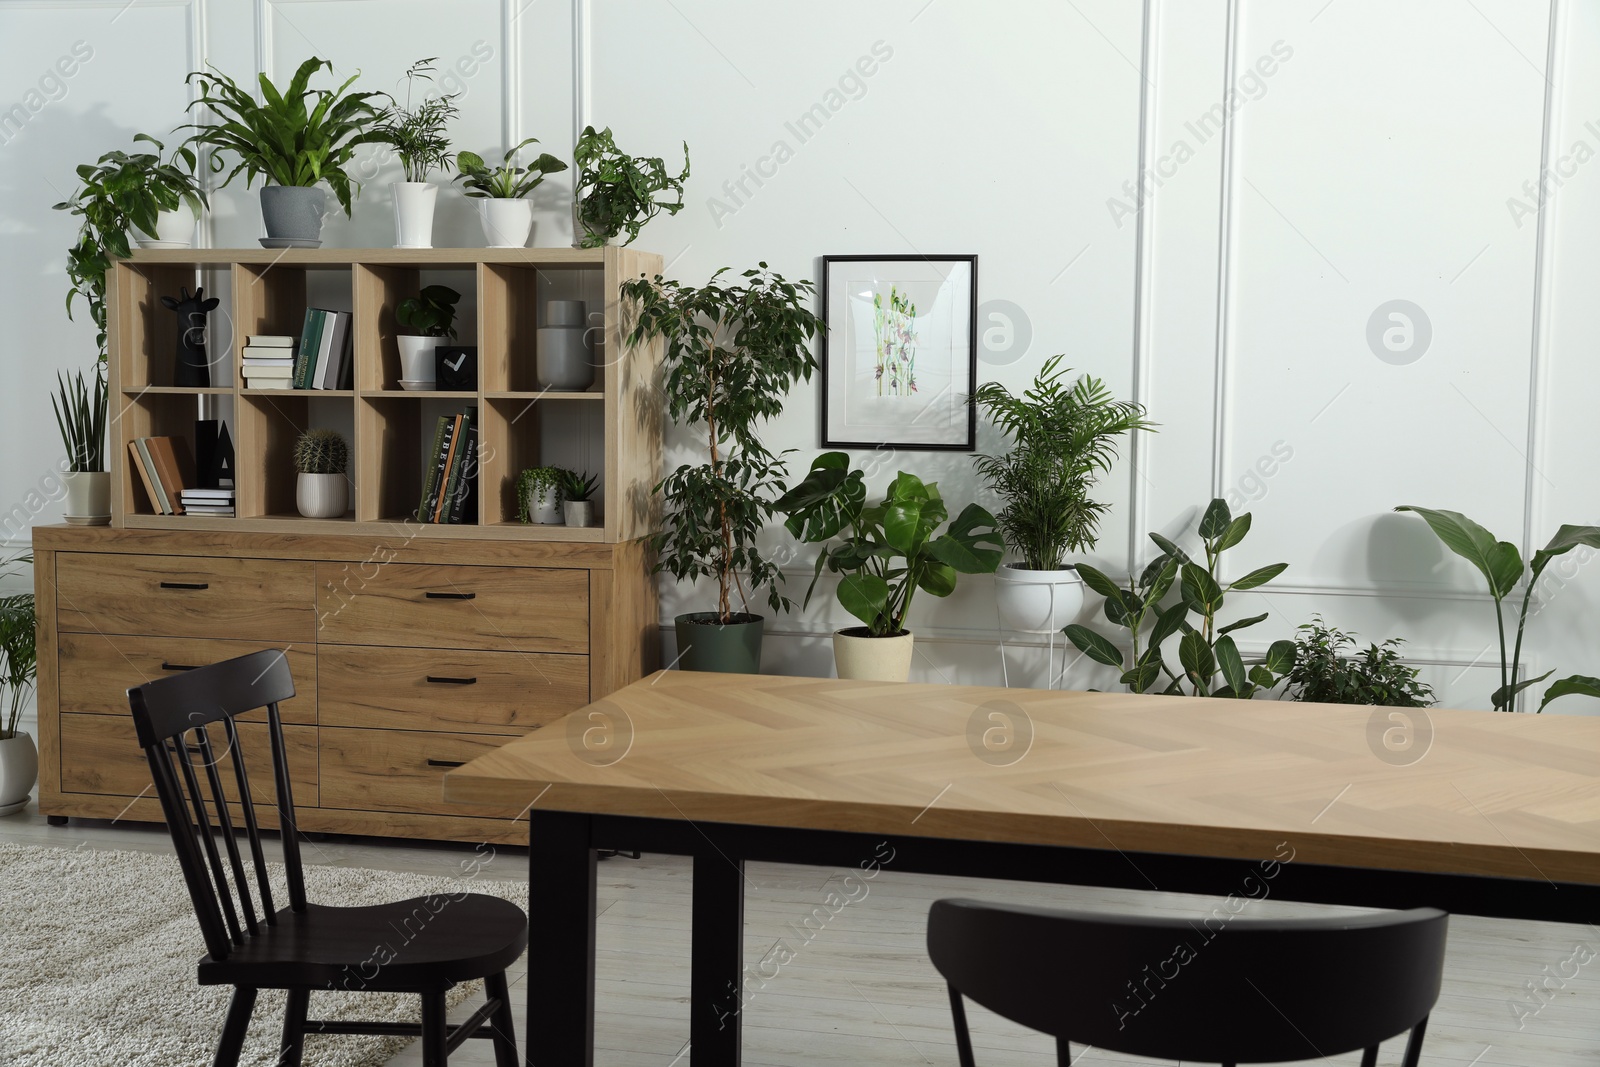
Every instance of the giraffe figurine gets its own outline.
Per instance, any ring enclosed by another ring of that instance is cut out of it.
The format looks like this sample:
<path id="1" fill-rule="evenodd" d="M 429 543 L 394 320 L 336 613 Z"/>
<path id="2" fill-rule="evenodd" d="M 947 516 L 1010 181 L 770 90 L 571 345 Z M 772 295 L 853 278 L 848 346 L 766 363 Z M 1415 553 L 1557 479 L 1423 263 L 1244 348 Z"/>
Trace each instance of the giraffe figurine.
<path id="1" fill-rule="evenodd" d="M 209 362 L 206 349 L 207 329 L 207 314 L 219 306 L 220 300 L 216 298 L 204 299 L 202 288 L 197 287 L 192 296 L 185 286 L 180 291 L 181 300 L 162 296 L 162 305 L 177 313 L 179 327 L 174 385 L 185 387 L 206 387 L 210 385 Z"/>

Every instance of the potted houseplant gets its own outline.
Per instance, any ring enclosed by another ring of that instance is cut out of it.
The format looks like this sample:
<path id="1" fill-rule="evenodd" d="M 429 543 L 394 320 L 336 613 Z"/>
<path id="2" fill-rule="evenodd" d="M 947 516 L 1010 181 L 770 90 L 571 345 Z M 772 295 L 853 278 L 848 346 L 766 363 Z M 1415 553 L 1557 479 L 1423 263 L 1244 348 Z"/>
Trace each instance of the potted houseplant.
<path id="1" fill-rule="evenodd" d="M 392 184 L 397 232 L 396 248 L 431 248 L 434 214 L 438 188 L 426 180 L 433 169 L 448 170 L 453 166 L 444 126 L 459 113 L 454 94 L 429 97 L 413 107 L 412 98 L 417 80 L 432 81 L 433 57 L 417 61 L 406 71 L 407 87 L 405 104 L 393 103 L 384 111 L 379 129 L 382 139 L 393 147 L 401 162 L 404 180 Z"/>
<path id="2" fill-rule="evenodd" d="M 110 522 L 110 477 L 106 465 L 107 382 L 101 365 L 96 365 L 90 385 L 81 371 L 69 378 L 58 372 L 58 394 L 51 399 L 66 454 L 67 468 L 62 476 L 66 491 L 64 521 L 76 525 L 104 525 Z"/>
<path id="3" fill-rule="evenodd" d="M 762 263 L 736 284 L 722 283 L 723 267 L 701 288 L 643 276 L 621 286 L 636 315 L 629 344 L 662 339 L 666 406 L 673 423 L 698 428 L 709 452 L 706 462 L 682 464 L 655 487 L 666 503 L 662 529 L 653 539 L 657 570 L 680 579 L 714 578 L 718 588 L 717 610 L 683 613 L 674 620 L 681 665 L 686 669 L 758 673 L 763 619 L 749 610 L 749 597 L 764 590 L 771 611 L 786 610 L 790 602 L 779 591 L 783 571 L 756 543 L 784 488 L 785 461 L 761 442 L 757 427 L 780 412 L 791 384 L 809 378 L 817 365 L 807 346 L 821 322 L 807 307 L 815 289 L 808 281 L 789 282 Z"/>
<path id="4" fill-rule="evenodd" d="M 1287 680 L 1286 698 L 1295 701 L 1416 708 L 1432 706 L 1435 702 L 1431 687 L 1418 680 L 1419 669 L 1405 663 L 1398 652 L 1402 641 L 1394 637 L 1380 644 L 1373 643 L 1358 653 L 1355 635 L 1326 624 L 1319 614 L 1310 623 L 1299 625 L 1294 663 Z"/>
<path id="5" fill-rule="evenodd" d="M 514 159 L 523 148 L 539 142 L 536 138 L 528 138 L 505 153 L 501 164 L 491 167 L 477 153 L 461 152 L 456 156 L 457 181 L 462 181 L 466 196 L 479 200 L 480 220 L 489 247 L 525 247 L 532 227 L 532 207 L 525 197 L 541 184 L 547 175 L 568 169 L 566 163 L 547 153 L 542 153 L 526 167 L 515 164 Z"/>
<path id="6" fill-rule="evenodd" d="M 661 212 L 674 215 L 684 208 L 684 181 L 691 175 L 686 141 L 684 169 L 675 179 L 670 175 L 662 158 L 631 157 L 619 151 L 609 127 L 598 132 L 590 125 L 583 130 L 574 148 L 574 160 L 578 170 L 574 191 L 574 239 L 577 247 L 598 247 L 617 242 L 625 231 L 627 235 L 626 245 L 636 239 L 643 226 Z M 676 201 L 656 200 L 657 193 L 676 194 Z"/>
<path id="7" fill-rule="evenodd" d="M 37 776 L 37 751 L 30 735 L 19 730 L 22 711 L 34 684 L 36 664 L 36 622 L 34 593 L 19 593 L 0 597 L 0 683 L 9 688 L 9 704 L 4 710 L 3 728 L 0 732 L 0 815 L 9 815 L 24 810 Z M 32 555 L 25 554 L 0 562 L 0 566 L 32 562 Z"/>
<path id="8" fill-rule="evenodd" d="M 1007 545 L 1021 558 L 996 571 L 997 600 L 1002 621 L 1011 629 L 1033 633 L 1054 633 L 1074 619 L 1083 603 L 1082 582 L 1066 559 L 1068 553 L 1082 553 L 1095 547 L 1099 520 L 1108 507 L 1088 497 L 1098 476 L 1108 471 L 1116 456 L 1116 438 L 1132 431 L 1151 429 L 1142 405 L 1115 400 L 1102 381 L 1086 374 L 1071 383 L 1061 354 L 1049 358 L 1028 389 L 1016 396 L 998 382 L 988 382 L 975 391 L 972 399 L 1012 445 L 1007 453 L 974 457 L 978 473 L 1005 503 L 997 519 Z"/>
<path id="9" fill-rule="evenodd" d="M 570 471 L 564 471 L 561 480 L 561 490 L 564 524 L 570 527 L 586 527 L 592 525 L 594 514 L 592 496 L 596 488 L 597 478 L 593 475 L 583 475 Z"/>
<path id="10" fill-rule="evenodd" d="M 297 473 L 296 504 L 301 515 L 308 518 L 341 518 L 347 513 L 349 501 L 349 485 L 347 474 L 349 453 L 346 441 L 338 432 L 328 429 L 310 429 L 300 435 L 295 444 L 293 459 Z"/>
<path id="11" fill-rule="evenodd" d="M 423 287 L 417 296 L 404 299 L 396 307 L 396 321 L 415 333 L 397 336 L 402 372 L 400 383 L 403 389 L 421 391 L 434 390 L 437 373 L 435 351 L 441 338 L 456 339 L 455 307 L 462 295 L 447 286 L 435 284 Z"/>
<path id="12" fill-rule="evenodd" d="M 127 153 L 120 150 L 104 153 L 94 165 L 86 164 L 76 168 L 80 184 L 71 199 L 53 206 L 84 218 L 81 234 L 95 236 L 112 256 L 125 257 L 129 254 L 127 231 L 132 228 L 135 241 L 144 248 L 174 248 L 191 246 L 196 222 L 208 201 L 195 176 L 196 154 L 185 145 L 175 150 L 170 160 L 162 161 L 163 143 L 146 134 L 137 134 L 132 140 L 152 144 L 156 151 Z"/>
<path id="13" fill-rule="evenodd" d="M 881 504 L 867 506 L 864 473 L 850 467 L 847 453 L 830 451 L 814 459 L 807 477 L 777 502 L 776 508 L 787 515 L 786 528 L 802 542 L 822 544 L 806 599 L 807 604 L 824 569 L 842 575 L 837 592 L 841 606 L 864 625 L 838 630 L 833 637 L 836 666 L 841 679 L 907 681 L 913 650 L 913 634 L 904 626 L 914 593 L 920 588 L 939 598 L 953 593 L 959 574 L 994 573 L 1004 551 L 994 516 L 977 504 L 968 504 L 941 534 L 949 512 L 936 486 L 903 471 L 891 482 Z"/>
<path id="14" fill-rule="evenodd" d="M 280 91 L 264 74 L 259 75 L 260 101 L 220 70 L 190 72 L 186 80 L 199 85 L 199 96 L 189 106 L 207 108 L 218 117 L 215 122 L 188 126 L 196 131 L 189 140 L 217 151 L 212 158 L 213 172 L 224 170 L 223 152 L 236 158 L 222 184 L 224 188 L 242 171 L 248 186 L 262 176 L 261 206 L 267 237 L 261 240 L 265 247 L 318 247 L 325 207 L 324 181 L 332 188 L 346 216 L 350 215 L 352 190 L 360 186 L 345 171 L 359 145 L 382 141 L 380 102 L 389 98 L 381 92 L 347 92 L 359 73 L 331 89 L 310 89 L 309 80 L 321 68 L 332 70 L 331 62 L 313 57 L 302 63 L 286 88 Z"/>
<path id="15" fill-rule="evenodd" d="M 565 477 L 571 473 L 559 467 L 545 466 L 520 471 L 515 488 L 519 522 L 549 525 L 563 524 L 562 489 Z"/>

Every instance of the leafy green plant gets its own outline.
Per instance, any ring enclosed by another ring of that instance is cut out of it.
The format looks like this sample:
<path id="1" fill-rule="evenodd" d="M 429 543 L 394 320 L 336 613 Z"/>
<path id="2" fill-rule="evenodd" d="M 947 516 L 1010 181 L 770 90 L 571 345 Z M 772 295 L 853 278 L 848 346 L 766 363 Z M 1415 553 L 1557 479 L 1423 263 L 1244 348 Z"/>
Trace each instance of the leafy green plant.
<path id="1" fill-rule="evenodd" d="M 457 338 L 454 322 L 456 313 L 455 306 L 461 299 L 461 294 L 447 286 L 435 284 L 423 287 L 418 296 L 404 299 L 396 307 L 396 322 L 421 336 Z"/>
<path id="2" fill-rule="evenodd" d="M 1525 564 L 1517 546 L 1497 539 L 1488 530 L 1459 512 L 1403 505 L 1394 510 L 1419 514 L 1446 547 L 1471 563 L 1484 576 L 1493 600 L 1499 638 L 1501 665 L 1501 686 L 1491 694 L 1491 706 L 1498 711 L 1514 711 L 1517 694 L 1555 674 L 1554 669 L 1534 678 L 1520 679 L 1522 645 L 1530 606 L 1539 579 L 1550 561 L 1582 545 L 1600 549 L 1600 527 L 1563 524 L 1545 547 L 1536 551 L 1530 564 Z M 1535 712 L 1541 712 L 1551 701 L 1572 694 L 1600 697 L 1600 678 L 1572 674 L 1551 684 Z M 1514 644 L 1508 655 L 1504 608 L 1506 600 L 1520 589 L 1521 595 Z"/>
<path id="3" fill-rule="evenodd" d="M 1289 674 L 1286 696 L 1295 701 L 1400 707 L 1426 707 L 1435 704 L 1431 687 L 1417 680 L 1419 671 L 1403 662 L 1398 651 L 1403 641 L 1394 637 L 1380 644 L 1372 643 L 1357 654 L 1355 635 L 1327 625 L 1319 614 L 1310 623 L 1299 625 L 1294 666 Z"/>
<path id="4" fill-rule="evenodd" d="M 463 182 L 466 196 L 476 198 L 515 199 L 527 196 L 550 174 L 567 170 L 567 164 L 548 153 L 542 153 L 526 167 L 515 164 L 514 159 L 523 148 L 531 144 L 539 143 L 537 138 L 528 138 L 505 153 L 501 164 L 491 168 L 479 154 L 465 151 L 458 153 L 455 163 L 459 172 L 454 180 Z"/>
<path id="5" fill-rule="evenodd" d="M 259 175 L 266 183 L 289 187 L 310 187 L 326 180 L 347 216 L 351 210 L 352 189 L 360 186 L 345 171 L 359 145 L 384 141 L 382 101 L 391 99 L 382 92 L 347 92 L 360 72 L 333 89 L 310 89 L 310 78 L 323 67 L 332 72 L 332 62 L 313 57 L 303 62 L 282 92 L 263 73 L 258 76 L 261 102 L 217 68 L 189 73 L 186 82 L 199 85 L 200 95 L 189 106 L 209 108 L 218 120 L 184 127 L 197 131 L 188 140 L 234 156 L 237 161 L 221 183 L 224 188 L 242 171 L 248 188 Z M 227 167 L 219 153 L 212 156 L 212 171 L 219 173 Z"/>
<path id="6" fill-rule="evenodd" d="M 133 142 L 153 144 L 155 151 L 129 153 L 117 150 L 103 154 L 96 163 L 76 167 L 79 184 L 69 199 L 53 206 L 82 218 L 76 242 L 68 254 L 69 289 L 65 305 L 70 319 L 75 297 L 83 296 L 97 330 L 97 346 L 102 363 L 106 357 L 106 324 L 105 301 L 106 274 L 113 258 L 125 258 L 130 254 L 129 227 L 154 235 L 158 214 L 187 206 L 197 215 L 207 204 L 206 194 L 195 177 L 196 155 L 188 146 L 179 146 L 169 160 L 163 161 L 164 144 L 147 134 L 136 134 Z"/>
<path id="7" fill-rule="evenodd" d="M 9 702 L 5 708 L 0 739 L 14 737 L 18 731 L 22 712 L 34 686 L 37 662 L 37 626 L 34 593 L 28 592 L 0 596 L 0 683 L 9 689 Z M 9 569 L 20 563 L 33 563 L 31 552 L 0 560 L 0 577 L 19 577 L 19 572 Z"/>
<path id="8" fill-rule="evenodd" d="M 293 461 L 298 474 L 344 474 L 348 470 L 349 447 L 342 435 L 332 429 L 311 429 L 304 432 L 297 438 L 293 453 Z"/>
<path id="9" fill-rule="evenodd" d="M 806 598 L 807 604 L 824 569 L 844 575 L 837 588 L 840 605 L 864 623 L 872 637 L 895 636 L 905 632 L 905 621 L 916 589 L 944 598 L 954 591 L 959 574 L 994 573 L 1004 553 L 994 516 L 977 504 L 968 504 L 942 534 L 935 535 L 949 514 L 937 487 L 903 471 L 892 481 L 881 504 L 867 506 L 864 473 L 850 467 L 847 453 L 833 451 L 816 457 L 806 478 L 776 503 L 776 508 L 787 515 L 786 528 L 803 542 L 823 544 Z"/>
<path id="10" fill-rule="evenodd" d="M 1078 623 L 1066 626 L 1063 631 L 1078 649 L 1095 661 L 1122 670 L 1120 681 L 1133 692 L 1158 692 L 1174 695 L 1191 695 L 1248 699 L 1277 685 L 1294 668 L 1295 643 L 1288 639 L 1273 642 L 1262 662 L 1247 667 L 1231 633 L 1267 620 L 1266 613 L 1218 626 L 1217 619 L 1227 593 L 1248 591 L 1265 585 L 1289 566 L 1281 562 L 1258 568 L 1225 586 L 1217 579 L 1223 552 L 1240 543 L 1251 529 L 1252 515 L 1232 516 L 1225 499 L 1217 498 L 1205 509 L 1198 528 L 1204 551 L 1204 567 L 1174 542 L 1158 534 L 1148 534 L 1161 552 L 1127 588 L 1120 587 L 1101 571 L 1081 562 L 1076 568 L 1087 586 L 1104 597 L 1103 612 L 1108 623 L 1130 632 L 1132 655 L 1125 659 L 1121 649 L 1107 637 Z M 1163 643 L 1178 635 L 1177 671 L 1164 659 Z M 1166 606 L 1161 603 L 1175 587 L 1180 599 Z M 1147 636 L 1142 629 L 1146 620 L 1154 620 Z"/>
<path id="11" fill-rule="evenodd" d="M 661 212 L 674 215 L 684 208 L 684 183 L 690 175 L 688 148 L 684 142 L 685 167 L 675 179 L 669 174 L 662 158 L 631 157 L 618 150 L 609 127 L 597 132 L 592 125 L 584 128 L 573 150 L 578 173 L 574 192 L 581 247 L 600 247 L 626 230 L 629 244 L 637 238 L 643 226 Z M 676 201 L 657 200 L 657 193 L 676 193 Z"/>
<path id="12" fill-rule="evenodd" d="M 406 72 L 407 88 L 405 103 L 392 102 L 382 114 L 378 129 L 382 140 L 393 147 L 400 159 L 406 182 L 424 182 L 432 169 L 449 170 L 454 165 L 449 153 L 450 143 L 445 134 L 445 126 L 460 113 L 453 94 L 427 97 L 413 108 L 412 97 L 418 80 L 431 82 L 436 56 L 416 61 Z"/>
<path id="13" fill-rule="evenodd" d="M 564 501 L 580 502 L 589 501 L 597 486 L 597 475 L 584 475 L 568 470 L 561 471 L 560 486 L 561 496 Z"/>
<path id="14" fill-rule="evenodd" d="M 108 405 L 108 386 L 101 367 L 96 365 L 92 388 L 81 371 L 74 376 L 67 376 L 58 371 L 58 394 L 52 397 L 52 404 L 68 460 L 70 473 L 106 472 L 106 425 Z"/>
<path id="15" fill-rule="evenodd" d="M 791 602 L 779 591 L 781 569 L 757 548 L 758 538 L 784 489 L 785 462 L 761 442 L 757 427 L 780 412 L 791 385 L 809 379 L 817 364 L 807 346 L 822 323 L 807 307 L 815 290 L 809 281 L 790 282 L 761 264 L 735 284 L 720 281 L 729 268 L 719 269 L 703 287 L 688 286 L 660 277 L 634 279 L 621 287 L 635 314 L 629 345 L 660 338 L 664 343 L 664 387 L 668 415 L 676 424 L 702 427 L 708 451 L 707 462 L 681 465 L 654 488 L 667 503 L 662 530 L 652 539 L 658 558 L 656 568 L 681 580 L 711 577 L 719 583 L 718 622 L 738 622 L 731 602 L 736 588 L 747 616 L 749 595 L 764 588 L 772 611 L 786 610 Z"/>
<path id="16" fill-rule="evenodd" d="M 553 503 L 561 502 L 564 479 L 573 473 L 560 467 L 544 466 L 524 469 L 519 473 L 515 488 L 517 507 L 517 521 L 526 524 L 532 523 L 533 519 L 528 503 L 540 496 L 553 496 Z"/>
<path id="17" fill-rule="evenodd" d="M 1086 374 L 1069 383 L 1070 368 L 1062 366 L 1065 355 L 1055 355 L 1046 362 L 1030 387 L 1018 397 L 997 381 L 984 384 L 973 395 L 973 401 L 1012 444 L 1009 453 L 975 456 L 976 471 L 1006 503 L 997 518 L 1006 543 L 1021 556 L 1026 568 L 1037 570 L 1061 569 L 1067 553 L 1091 550 L 1097 539 L 1098 522 L 1108 506 L 1088 498 L 1096 477 L 1108 471 L 1116 456 L 1116 439 L 1132 431 L 1152 429 L 1141 404 L 1115 400 L 1102 381 Z"/>

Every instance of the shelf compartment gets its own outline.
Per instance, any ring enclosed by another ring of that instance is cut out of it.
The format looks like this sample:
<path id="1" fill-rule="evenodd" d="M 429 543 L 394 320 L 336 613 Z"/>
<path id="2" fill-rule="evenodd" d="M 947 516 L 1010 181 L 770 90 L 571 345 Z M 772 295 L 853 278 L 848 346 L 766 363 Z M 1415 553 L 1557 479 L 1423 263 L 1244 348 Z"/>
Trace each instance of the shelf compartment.
<path id="1" fill-rule="evenodd" d="M 549 404 L 520 397 L 486 399 L 483 411 L 483 457 L 480 486 L 481 514 L 484 525 L 526 529 L 545 529 L 516 522 L 518 510 L 515 485 L 521 470 L 541 466 L 558 466 L 598 477 L 594 497 L 597 526 L 582 529 L 603 530 L 606 506 L 605 441 L 602 404 Z"/>
<path id="2" fill-rule="evenodd" d="M 198 395 L 189 391 L 153 391 L 123 396 L 121 406 L 110 412 L 114 428 L 107 446 L 112 450 L 110 466 L 113 472 L 114 515 L 168 518 L 180 523 L 188 521 L 187 516 L 162 516 L 149 496 L 128 446 L 136 438 L 166 436 L 180 439 L 179 458 L 185 466 L 184 477 L 192 486 L 195 478 L 195 423 L 200 417 Z M 230 436 L 236 437 L 236 426 L 230 412 L 218 411 L 212 415 L 227 424 Z"/>
<path id="3" fill-rule="evenodd" d="M 593 332 L 593 360 L 597 367 L 594 389 L 603 394 L 608 374 L 607 329 L 600 328 L 604 317 L 614 316 L 617 309 L 606 304 L 604 272 L 589 266 L 485 263 L 478 266 L 481 325 L 480 364 L 481 384 L 486 393 L 540 393 L 537 377 L 538 328 L 545 324 L 545 303 L 550 300 L 583 300 Z"/>
<path id="4" fill-rule="evenodd" d="M 293 461 L 294 446 L 301 433 L 312 428 L 332 429 L 343 435 L 351 452 L 347 475 L 354 477 L 360 469 L 352 399 L 309 390 L 269 390 L 240 395 L 236 456 L 237 514 L 242 518 L 297 516 L 296 494 L 297 476 Z M 357 495 L 352 485 L 351 500 Z"/>
<path id="5" fill-rule="evenodd" d="M 351 267 L 324 267 L 300 266 L 280 262 L 256 265 L 240 263 L 234 267 L 234 305 L 233 368 L 242 368 L 242 351 L 250 335 L 283 335 L 300 337 L 307 307 L 349 312 L 354 310 L 354 281 Z M 241 392 L 284 392 L 280 390 L 247 390 L 240 379 Z"/>
<path id="6" fill-rule="evenodd" d="M 461 399 L 435 393 L 364 395 L 358 403 L 358 432 L 372 447 L 364 451 L 357 481 L 362 491 L 357 494 L 356 515 L 358 520 L 417 525 L 416 511 L 419 506 L 438 419 L 476 406 L 476 394 L 465 394 Z M 424 524 L 458 530 L 477 523 L 470 515 L 462 524 Z M 479 425 L 480 460 L 485 439 Z"/>
<path id="7" fill-rule="evenodd" d="M 440 346 L 477 346 L 480 333 L 478 308 L 477 271 L 470 265 L 445 265 L 439 268 L 364 264 L 354 267 L 356 389 L 363 393 L 391 393 L 412 396 L 399 386 L 402 370 L 397 337 L 406 332 L 395 316 L 401 301 L 416 296 L 424 286 L 443 284 L 462 294 L 456 307 L 457 339 L 438 338 Z"/>

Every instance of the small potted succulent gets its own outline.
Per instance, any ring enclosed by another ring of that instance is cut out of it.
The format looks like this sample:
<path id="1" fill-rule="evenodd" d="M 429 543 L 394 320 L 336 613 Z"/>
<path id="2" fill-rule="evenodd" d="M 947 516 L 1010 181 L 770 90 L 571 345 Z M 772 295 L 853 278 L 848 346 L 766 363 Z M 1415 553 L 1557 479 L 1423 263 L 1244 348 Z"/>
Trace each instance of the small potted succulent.
<path id="1" fill-rule="evenodd" d="M 66 491 L 64 518 L 67 523 L 75 525 L 107 525 L 110 520 L 110 478 L 106 464 L 107 383 L 101 367 L 96 366 L 92 387 L 81 371 L 71 378 L 58 372 L 58 395 L 51 398 L 66 454 L 67 469 L 62 476 Z"/>
<path id="2" fill-rule="evenodd" d="M 22 714 L 35 681 L 37 630 L 34 593 L 0 595 L 0 677 L 0 687 L 9 688 L 9 702 L 4 708 L 0 732 L 0 815 L 10 815 L 25 809 L 37 777 L 37 750 L 31 736 L 19 729 Z M 33 562 L 30 553 L 0 561 L 0 567 Z M 11 577 L 16 573 L 5 569 L 0 576 Z"/>
<path id="3" fill-rule="evenodd" d="M 661 212 L 674 215 L 684 208 L 684 182 L 690 175 L 688 148 L 684 142 L 684 168 L 676 178 L 671 176 L 661 158 L 628 156 L 617 148 L 610 127 L 597 132 L 592 125 L 584 129 L 575 146 L 574 158 L 578 173 L 574 189 L 574 244 L 578 247 L 599 247 L 611 243 L 629 244 L 637 238 L 643 226 Z M 677 200 L 656 200 L 657 193 L 675 193 Z"/>
<path id="4" fill-rule="evenodd" d="M 261 206 L 266 235 L 261 244 L 270 248 L 319 246 L 325 207 L 324 181 L 331 187 L 347 217 L 351 211 L 352 190 L 360 187 L 346 171 L 358 146 L 385 140 L 380 123 L 387 94 L 375 92 L 347 92 L 359 73 L 333 89 L 310 89 L 310 78 L 321 69 L 332 70 L 332 62 L 313 57 L 301 64 L 286 88 L 279 90 L 264 73 L 259 75 L 260 99 L 217 69 L 191 72 L 185 81 L 200 88 L 189 109 L 207 108 L 218 121 L 189 125 L 195 132 L 188 141 L 214 149 L 213 172 L 225 170 L 222 154 L 231 154 L 236 162 L 221 184 L 225 188 L 242 170 L 248 185 L 262 177 Z"/>
<path id="5" fill-rule="evenodd" d="M 540 142 L 535 138 L 529 138 L 505 152 L 501 165 L 491 166 L 477 153 L 461 151 L 456 158 L 457 177 L 453 180 L 462 181 L 466 195 L 479 201 L 480 219 L 488 247 L 525 247 L 532 228 L 532 206 L 525 198 L 550 174 L 566 170 L 567 164 L 548 153 L 542 153 L 525 168 L 513 162 L 523 148 Z"/>
<path id="6" fill-rule="evenodd" d="M 572 471 L 562 471 L 561 490 L 564 524 L 570 527 L 586 527 L 592 525 L 594 517 L 594 506 L 591 498 L 596 488 L 597 480 L 595 475 L 581 475 Z"/>
<path id="7" fill-rule="evenodd" d="M 548 525 L 563 524 L 562 489 L 565 478 L 572 473 L 558 467 L 544 466 L 520 471 L 515 488 L 519 522 Z"/>
<path id="8" fill-rule="evenodd" d="M 308 518 L 341 518 L 347 513 L 349 501 L 349 483 L 347 475 L 349 452 L 345 439 L 337 431 L 326 429 L 311 429 L 302 433 L 296 442 L 293 459 L 297 471 L 296 502 L 301 515 Z"/>
<path id="9" fill-rule="evenodd" d="M 77 167 L 80 184 L 71 199 L 53 206 L 84 218 L 83 233 L 103 235 L 109 254 L 124 258 L 129 252 L 126 234 L 130 228 L 140 248 L 179 248 L 192 246 L 196 223 L 207 204 L 206 196 L 195 175 L 197 157 L 191 148 L 181 145 L 167 162 L 160 157 L 166 146 L 153 137 L 140 133 L 132 140 L 153 145 L 156 151 L 129 153 L 117 150 L 103 154 L 95 164 Z"/>
<path id="10" fill-rule="evenodd" d="M 396 248 L 431 248 L 434 216 L 438 187 L 427 182 L 428 174 L 435 169 L 447 171 L 453 166 L 445 125 L 459 113 L 452 94 L 429 97 L 413 107 L 412 96 L 418 80 L 431 81 L 435 56 L 415 62 L 406 72 L 407 86 L 405 105 L 393 102 L 383 114 L 379 130 L 384 141 L 393 147 L 401 162 L 404 180 L 392 184 L 397 229 Z"/>
<path id="11" fill-rule="evenodd" d="M 396 338 L 401 360 L 401 388 L 412 391 L 433 390 L 436 385 L 437 367 L 435 351 L 442 338 L 456 339 L 455 320 L 455 305 L 461 300 L 461 294 L 447 286 L 435 284 L 423 287 L 417 296 L 402 300 L 396 307 L 396 321 L 414 333 L 400 335 Z"/>

